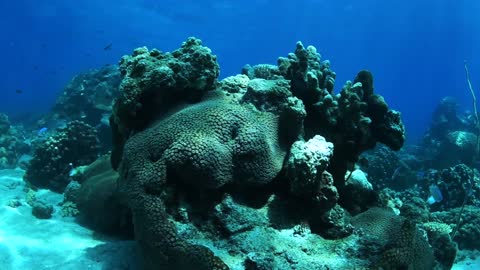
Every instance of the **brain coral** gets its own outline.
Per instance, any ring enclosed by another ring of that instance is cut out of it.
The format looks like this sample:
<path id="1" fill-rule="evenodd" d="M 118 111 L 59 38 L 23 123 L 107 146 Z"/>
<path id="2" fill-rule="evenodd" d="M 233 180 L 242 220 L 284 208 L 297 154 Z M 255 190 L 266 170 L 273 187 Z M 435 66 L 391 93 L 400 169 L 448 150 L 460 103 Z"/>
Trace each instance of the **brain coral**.
<path id="1" fill-rule="evenodd" d="M 258 185 L 268 183 L 280 172 L 287 149 L 279 144 L 278 117 L 268 112 L 260 112 L 240 105 L 227 102 L 220 95 L 177 111 L 144 131 L 134 135 L 126 142 L 121 170 L 121 185 L 128 192 L 129 203 L 133 210 L 137 238 L 141 243 L 143 251 L 148 254 L 161 254 L 165 256 L 153 256 L 147 259 L 155 261 L 151 265 L 166 265 L 175 269 L 183 269 L 180 265 L 185 264 L 196 269 L 214 269 L 211 264 L 215 261 L 213 255 L 203 248 L 190 245 L 177 237 L 174 227 L 169 223 L 165 214 L 165 206 L 161 198 L 167 182 L 183 183 L 192 188 L 203 190 L 221 187 L 233 181 L 242 185 Z M 198 253 L 202 253 L 195 257 L 190 257 L 191 262 L 186 262 L 185 254 Z"/>

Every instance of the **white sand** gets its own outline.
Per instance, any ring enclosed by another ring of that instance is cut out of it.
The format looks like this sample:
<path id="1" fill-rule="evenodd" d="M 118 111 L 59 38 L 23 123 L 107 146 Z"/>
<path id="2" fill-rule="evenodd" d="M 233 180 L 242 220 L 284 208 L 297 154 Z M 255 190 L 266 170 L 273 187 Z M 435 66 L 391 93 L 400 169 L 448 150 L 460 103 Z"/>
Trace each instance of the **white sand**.
<path id="1" fill-rule="evenodd" d="M 71 218 L 64 218 L 59 215 L 60 209 L 58 205 L 62 200 L 64 196 L 45 190 L 37 191 L 37 197 L 55 206 L 55 212 L 52 219 L 42 220 L 35 218 L 31 213 L 31 208 L 26 202 L 25 184 L 22 178 L 24 170 L 0 170 L 0 270 L 30 269 L 39 270 L 55 269 L 70 270 L 82 269 L 91 270 L 114 270 L 139 269 L 135 265 L 136 251 L 134 241 L 106 240 L 96 240 L 92 231 L 79 225 Z M 7 205 L 13 199 L 18 199 L 23 204 L 15 209 Z"/>

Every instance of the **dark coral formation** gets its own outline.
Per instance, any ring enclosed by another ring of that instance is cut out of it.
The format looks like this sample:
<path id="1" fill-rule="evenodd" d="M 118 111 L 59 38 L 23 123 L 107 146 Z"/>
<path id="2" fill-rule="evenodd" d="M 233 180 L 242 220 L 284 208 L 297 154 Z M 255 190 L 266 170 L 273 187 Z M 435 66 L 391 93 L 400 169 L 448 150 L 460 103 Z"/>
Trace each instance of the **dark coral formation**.
<path id="1" fill-rule="evenodd" d="M 232 235 L 254 230 L 252 226 L 231 226 L 234 221 L 217 211 L 231 211 L 233 215 L 256 212 L 235 206 L 239 201 L 252 207 L 264 207 L 272 194 L 279 193 L 278 199 L 292 202 L 304 211 L 299 211 L 297 220 L 332 238 L 342 237 L 351 233 L 346 213 L 337 202 L 344 186 L 345 173 L 363 151 L 373 148 L 378 141 L 397 151 L 404 142 L 404 128 L 398 112 L 390 110 L 381 96 L 373 93 L 373 76 L 367 71 L 360 72 L 353 82 L 348 82 L 339 95 L 333 93 L 335 74 L 326 60 L 322 62 L 314 47 L 306 48 L 299 42 L 295 53 L 279 59 L 278 66 L 262 65 L 244 68 L 244 74 L 217 82 L 219 68 L 214 55 L 195 38 L 189 38 L 178 50 L 168 53 L 142 48 L 135 50 L 132 56 L 124 56 L 120 62 L 120 70 L 123 78 L 110 122 L 114 137 L 114 150 L 111 157 L 113 167 L 120 172 L 119 187 L 132 211 L 136 239 L 142 251 L 145 269 L 228 269 L 227 264 L 202 243 L 182 236 L 186 233 L 178 228 L 195 225 L 198 234 L 209 234 L 214 238 L 226 233 Z M 234 196 L 235 200 L 225 201 L 227 194 Z"/>
<path id="2" fill-rule="evenodd" d="M 43 141 L 35 150 L 33 158 L 27 168 L 24 179 L 37 188 L 48 188 L 55 191 L 62 192 L 71 180 L 70 172 L 75 167 L 89 164 L 97 158 L 99 151 L 99 144 L 96 129 L 85 123 L 80 121 L 73 121 L 68 123 L 66 127 L 58 130 L 54 134 Z"/>
<path id="3" fill-rule="evenodd" d="M 41 201 L 36 201 L 33 203 L 32 210 L 32 214 L 39 219 L 47 219 L 51 218 L 54 211 L 54 210 L 53 206 Z"/>
<path id="4" fill-rule="evenodd" d="M 382 96 L 373 93 L 373 77 L 369 71 L 360 71 L 353 82 L 347 82 L 338 96 L 333 93 L 333 88 L 335 80 L 335 73 L 331 70 L 329 61 L 322 61 L 315 48 L 311 46 L 305 48 L 301 43 L 297 43 L 296 51 L 287 58 L 279 58 L 279 70 L 285 78 L 291 81 L 291 93 L 303 101 L 307 112 L 307 117 L 305 123 L 305 129 L 307 137 L 320 134 L 335 145 L 334 154 L 330 169 L 338 186 L 342 185 L 344 175 L 350 163 L 356 162 L 360 153 L 374 147 L 378 141 L 395 150 L 399 150 L 403 145 L 405 138 L 404 126 L 400 118 L 400 113 L 389 109 Z"/>

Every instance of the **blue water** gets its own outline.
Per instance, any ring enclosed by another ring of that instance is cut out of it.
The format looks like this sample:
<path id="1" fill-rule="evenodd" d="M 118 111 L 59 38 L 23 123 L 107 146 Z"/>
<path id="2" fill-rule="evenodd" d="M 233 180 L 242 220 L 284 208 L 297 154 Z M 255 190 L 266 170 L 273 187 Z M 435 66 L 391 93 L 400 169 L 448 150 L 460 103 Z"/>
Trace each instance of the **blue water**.
<path id="1" fill-rule="evenodd" d="M 378 0 L 353 1 L 341 0 L 334 1 L 318 0 L 291 1 L 281 0 L 204 1 L 194 0 L 102 0 L 48 0 L 38 1 L 24 0 L 0 1 L 0 26 L 2 30 L 0 46 L 2 57 L 0 88 L 1 93 L 0 108 L 11 116 L 27 112 L 42 112 L 48 110 L 63 87 L 74 75 L 87 69 L 116 63 L 122 55 L 130 53 L 133 48 L 145 45 L 166 51 L 175 49 L 188 36 L 197 36 L 217 54 L 221 67 L 221 77 L 237 74 L 245 63 L 275 63 L 277 58 L 293 51 L 296 40 L 316 46 L 325 59 L 330 59 L 338 75 L 336 88 L 340 89 L 345 80 L 353 78 L 358 70 L 365 68 L 372 71 L 376 80 L 376 90 L 385 97 L 392 107 L 402 112 L 410 141 L 415 141 L 423 134 L 435 105 L 446 95 L 454 96 L 468 109 L 471 105 L 463 71 L 463 61 L 468 59 L 473 74 L 480 74 L 480 41 L 479 0 L 421 0 L 410 2 L 399 0 L 382 1 Z M 473 85 L 480 85 L 480 77 L 473 75 Z M 15 89 L 24 90 L 22 95 L 16 94 Z M 102 49 L 112 43 L 111 50 Z"/>

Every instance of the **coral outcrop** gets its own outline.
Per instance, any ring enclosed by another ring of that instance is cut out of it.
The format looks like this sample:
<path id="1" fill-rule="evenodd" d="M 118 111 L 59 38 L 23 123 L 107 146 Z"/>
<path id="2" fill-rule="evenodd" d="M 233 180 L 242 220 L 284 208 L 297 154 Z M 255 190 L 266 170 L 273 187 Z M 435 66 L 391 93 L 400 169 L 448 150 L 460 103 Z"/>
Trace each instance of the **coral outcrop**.
<path id="1" fill-rule="evenodd" d="M 123 77 L 110 121 L 114 138 L 114 150 L 111 157 L 112 167 L 119 172 L 119 190 L 132 212 L 135 236 L 141 250 L 145 269 L 227 269 L 244 263 L 253 269 L 264 266 L 279 269 L 292 269 L 293 261 L 306 257 L 293 250 L 280 262 L 268 254 L 261 254 L 259 248 L 274 240 L 253 235 L 265 235 L 280 241 L 280 229 L 295 225 L 294 234 L 316 237 L 310 230 L 330 238 L 344 237 L 353 231 L 348 222 L 348 214 L 337 201 L 341 198 L 347 171 L 363 151 L 373 148 L 379 142 L 397 151 L 402 145 L 404 140 L 404 128 L 398 112 L 389 109 L 384 99 L 373 91 L 373 78 L 369 71 L 360 71 L 353 82 L 348 82 L 338 95 L 333 93 L 335 77 L 328 61 L 321 61 L 320 56 L 312 46 L 306 48 L 298 42 L 296 52 L 278 60 L 278 65 L 262 65 L 245 67 L 242 74 L 217 82 L 219 70 L 215 55 L 197 39 L 189 38 L 179 49 L 169 53 L 141 48 L 120 60 L 120 70 Z M 406 246 L 417 238 L 415 228 L 408 227 L 404 231 Z M 398 255 L 397 261 L 406 260 L 415 255 L 410 248 L 405 255 Z M 226 249 L 224 241 L 231 241 L 239 246 Z M 325 265 L 310 258 L 311 265 Z M 248 245 L 254 238 L 259 247 Z"/>
<path id="2" fill-rule="evenodd" d="M 321 61 L 321 57 L 313 46 L 305 47 L 299 42 L 294 53 L 289 54 L 287 58 L 280 58 L 278 62 L 279 69 L 284 78 L 290 80 L 290 89 L 293 95 L 303 101 L 307 114 L 304 127 L 307 138 L 319 133 L 335 145 L 334 156 L 331 162 L 330 171 L 333 175 L 337 186 L 342 187 L 345 173 L 351 164 L 357 161 L 360 153 L 374 147 L 378 141 L 395 150 L 399 150 L 403 145 L 405 138 L 405 130 L 398 111 L 390 110 L 382 96 L 374 93 L 373 76 L 369 71 L 360 71 L 353 81 L 346 83 L 339 95 L 332 93 L 336 74 L 331 70 L 329 61 Z"/>

